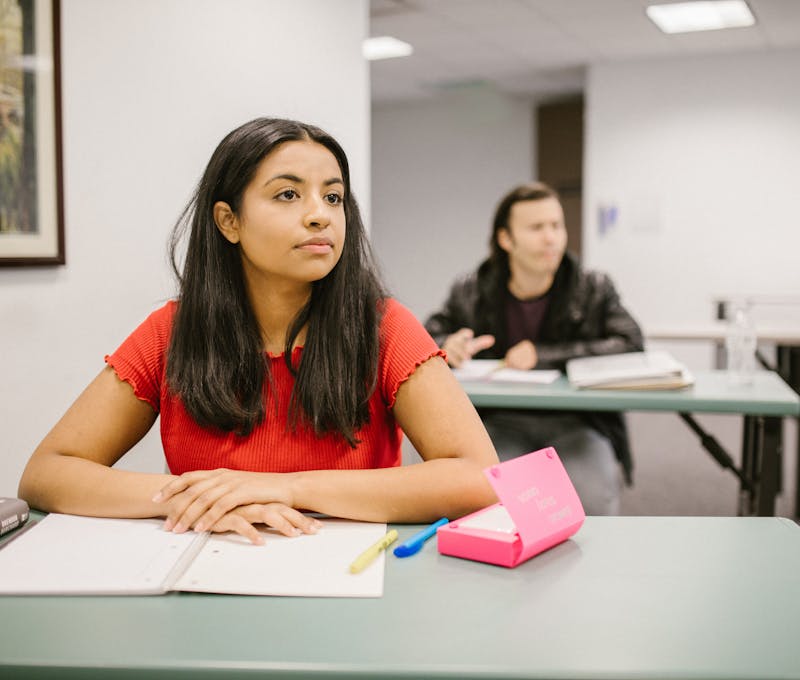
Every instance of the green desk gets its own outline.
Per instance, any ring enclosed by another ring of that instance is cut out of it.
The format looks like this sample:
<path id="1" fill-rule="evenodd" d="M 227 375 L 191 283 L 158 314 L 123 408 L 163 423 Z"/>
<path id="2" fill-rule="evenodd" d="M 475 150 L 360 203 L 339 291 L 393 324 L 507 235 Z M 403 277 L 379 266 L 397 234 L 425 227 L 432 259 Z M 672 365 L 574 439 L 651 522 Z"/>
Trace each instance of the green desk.
<path id="1" fill-rule="evenodd" d="M 270 678 L 513 679 L 749 679 L 768 680 L 800 677 L 796 625 L 800 602 L 800 528 L 785 518 L 590 517 L 574 538 L 512 570 L 441 556 L 430 541 L 419 555 L 402 560 L 387 556 L 384 597 L 375 599 L 274 598 L 184 594 L 149 597 L 1 598 L 0 678 L 65 678 L 92 680 L 100 678 Z M 399 527 L 401 541 L 418 527 Z"/>
<path id="2" fill-rule="evenodd" d="M 755 372 L 753 384 L 746 386 L 731 386 L 726 371 L 700 371 L 694 373 L 695 385 L 683 390 L 646 391 L 638 390 L 580 390 L 573 388 L 563 376 L 550 385 L 529 385 L 482 382 L 462 382 L 465 389 L 475 407 L 521 408 L 556 410 L 627 411 L 667 411 L 681 414 L 698 413 L 739 414 L 744 417 L 744 430 L 742 474 L 752 489 L 743 488 L 740 498 L 740 514 L 774 515 L 775 499 L 780 490 L 782 447 L 781 425 L 783 417 L 797 417 L 800 413 L 800 397 L 774 371 Z"/>
<path id="3" fill-rule="evenodd" d="M 774 364 L 766 359 L 757 348 L 756 357 L 763 366 L 778 373 L 794 391 L 800 393 L 800 331 L 795 327 L 784 327 L 765 328 L 760 323 L 757 329 L 758 341 L 774 345 L 776 354 Z M 647 329 L 647 340 L 686 341 L 709 341 L 714 343 L 717 367 L 724 367 L 726 362 L 725 338 L 728 328 L 726 321 L 720 320 L 714 323 L 702 326 L 676 327 L 665 329 Z M 800 517 L 800 437 L 797 439 L 797 456 L 795 498 L 795 515 Z M 800 298 L 788 298 L 784 300 L 774 299 L 765 300 L 757 304 L 798 305 Z M 715 301 L 718 308 L 718 319 L 725 319 L 729 300 L 719 299 Z M 797 423 L 800 428 L 800 416 Z"/>

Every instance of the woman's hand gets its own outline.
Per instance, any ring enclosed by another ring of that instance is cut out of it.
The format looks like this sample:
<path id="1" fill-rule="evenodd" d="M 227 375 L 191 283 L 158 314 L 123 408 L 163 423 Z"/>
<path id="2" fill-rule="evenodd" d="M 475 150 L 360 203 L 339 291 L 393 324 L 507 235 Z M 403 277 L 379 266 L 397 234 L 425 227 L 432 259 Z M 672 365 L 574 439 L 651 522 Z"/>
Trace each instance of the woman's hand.
<path id="1" fill-rule="evenodd" d="M 260 473 L 223 469 L 188 472 L 173 479 L 152 498 L 154 502 L 166 504 L 165 530 L 179 533 L 193 528 L 198 531 L 214 530 L 222 518 L 238 507 L 255 505 L 266 507 L 272 504 L 277 504 L 293 512 L 276 514 L 270 511 L 266 516 L 270 521 L 259 519 L 253 521 L 267 523 L 290 536 L 294 527 L 308 533 L 314 522 L 293 509 L 294 504 L 290 484 L 291 475 L 271 473 Z"/>
<path id="2" fill-rule="evenodd" d="M 287 536 L 297 536 L 303 533 L 310 534 L 316 533 L 323 524 L 318 520 L 304 515 L 298 511 L 281 503 L 274 502 L 265 504 L 252 504 L 238 507 L 224 515 L 209 529 L 213 532 L 221 532 L 232 531 L 251 541 L 252 544 L 260 545 L 264 543 L 263 537 L 254 524 L 263 524 L 274 529 Z"/>

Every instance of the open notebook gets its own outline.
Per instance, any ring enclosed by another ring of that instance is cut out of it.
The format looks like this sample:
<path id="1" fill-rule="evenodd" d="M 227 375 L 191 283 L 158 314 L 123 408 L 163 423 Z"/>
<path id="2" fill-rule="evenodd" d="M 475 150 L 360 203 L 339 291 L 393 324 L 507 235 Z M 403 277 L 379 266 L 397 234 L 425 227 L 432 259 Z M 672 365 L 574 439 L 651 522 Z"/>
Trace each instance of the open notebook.
<path id="1" fill-rule="evenodd" d="M 611 355 L 584 357 L 573 359 L 567 362 L 566 369 L 569 382 L 579 388 L 614 389 L 674 389 L 686 387 L 693 383 L 693 377 L 685 366 L 664 351 L 645 351 Z"/>
<path id="2" fill-rule="evenodd" d="M 317 534 L 289 538 L 268 530 L 263 531 L 265 544 L 258 546 L 235 534 L 173 533 L 162 531 L 163 519 L 110 519 L 51 514 L 0 550 L 0 594 L 117 595 L 163 594 L 169 591 L 186 591 L 237 594 L 332 597 L 380 597 L 383 593 L 385 554 L 381 553 L 377 559 L 359 574 L 351 574 L 348 567 L 354 558 L 385 535 L 387 525 L 330 518 L 321 519 L 323 526 Z"/>
<path id="3" fill-rule="evenodd" d="M 486 381 L 502 383 L 549 384 L 555 381 L 562 374 L 557 370 L 521 370 L 506 368 L 502 360 L 482 359 L 474 359 L 463 362 L 459 368 L 453 369 L 454 374 L 458 380 L 463 382 Z"/>

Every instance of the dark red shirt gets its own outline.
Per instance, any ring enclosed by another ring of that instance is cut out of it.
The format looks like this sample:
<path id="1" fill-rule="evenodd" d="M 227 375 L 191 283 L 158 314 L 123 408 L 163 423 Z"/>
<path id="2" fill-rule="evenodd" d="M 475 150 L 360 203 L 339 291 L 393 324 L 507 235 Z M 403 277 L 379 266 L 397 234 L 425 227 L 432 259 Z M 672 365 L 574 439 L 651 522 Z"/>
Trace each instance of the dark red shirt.
<path id="1" fill-rule="evenodd" d="M 391 412 L 398 388 L 423 362 L 444 354 L 409 310 L 394 300 L 388 298 L 380 329 L 381 336 L 378 384 L 369 401 L 370 422 L 355 434 L 362 442 L 352 449 L 340 435 L 332 433 L 319 437 L 310 428 L 300 427 L 295 431 L 287 429 L 289 400 L 294 382 L 282 355 L 270 356 L 270 367 L 274 389 L 264 420 L 247 437 L 200 427 L 186 411 L 181 400 L 167 389 L 165 359 L 176 303 L 170 302 L 149 316 L 106 361 L 114 368 L 120 379 L 130 383 L 137 397 L 147 402 L 160 416 L 161 439 L 167 462 L 173 475 L 195 470 L 221 468 L 266 472 L 291 472 L 316 469 L 362 469 L 400 466 L 402 433 Z M 299 360 L 302 347 L 294 350 Z"/>
<path id="2" fill-rule="evenodd" d="M 534 343 L 537 341 L 543 320 L 549 304 L 550 296 L 550 291 L 541 296 L 527 300 L 519 300 L 508 291 L 505 304 L 508 344 L 509 348 L 514 346 L 523 340 L 529 340 Z"/>

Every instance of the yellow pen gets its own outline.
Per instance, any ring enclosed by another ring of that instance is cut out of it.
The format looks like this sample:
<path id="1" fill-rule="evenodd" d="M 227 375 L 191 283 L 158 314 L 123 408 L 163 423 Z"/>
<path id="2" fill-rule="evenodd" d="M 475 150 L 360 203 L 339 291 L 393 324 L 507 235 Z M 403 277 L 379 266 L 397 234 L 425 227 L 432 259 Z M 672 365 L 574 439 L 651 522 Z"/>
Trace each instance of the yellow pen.
<path id="1" fill-rule="evenodd" d="M 398 536 L 397 530 L 393 529 L 386 533 L 386 535 L 359 555 L 351 564 L 349 568 L 350 573 L 357 574 L 366 567 L 384 550 L 396 540 Z"/>

